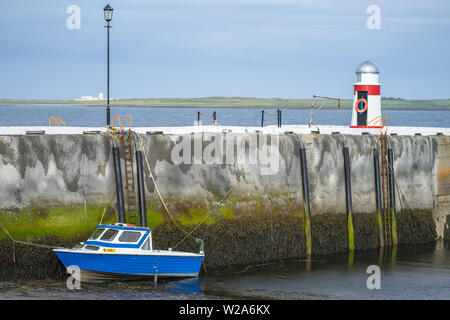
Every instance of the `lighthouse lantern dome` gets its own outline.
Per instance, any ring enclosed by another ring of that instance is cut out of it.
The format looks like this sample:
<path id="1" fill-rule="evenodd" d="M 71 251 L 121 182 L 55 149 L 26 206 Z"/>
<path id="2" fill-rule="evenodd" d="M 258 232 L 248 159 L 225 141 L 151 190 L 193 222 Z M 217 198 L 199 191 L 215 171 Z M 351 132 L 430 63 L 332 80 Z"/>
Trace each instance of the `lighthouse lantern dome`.
<path id="1" fill-rule="evenodd" d="M 375 63 L 374 63 L 371 61 L 365 61 L 361 63 L 360 63 L 357 68 L 355 72 L 358 73 L 370 73 L 379 74 L 379 72 L 378 68 Z"/>
<path id="2" fill-rule="evenodd" d="M 376 64 L 371 61 L 365 61 L 361 63 L 360 63 L 357 68 L 355 72 L 356 74 L 356 83 L 373 84 L 378 85 L 379 83 L 379 70 Z"/>

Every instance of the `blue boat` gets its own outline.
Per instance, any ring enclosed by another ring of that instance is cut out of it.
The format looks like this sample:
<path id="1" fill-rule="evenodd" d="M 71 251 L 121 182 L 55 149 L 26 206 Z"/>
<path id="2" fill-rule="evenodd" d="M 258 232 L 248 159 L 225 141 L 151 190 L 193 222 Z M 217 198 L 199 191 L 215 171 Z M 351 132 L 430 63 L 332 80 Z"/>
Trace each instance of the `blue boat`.
<path id="1" fill-rule="evenodd" d="M 152 243 L 152 229 L 144 227 L 139 227 L 121 223 L 98 225 L 95 231 L 88 240 L 70 249 L 52 249 L 65 267 L 76 266 L 81 270 L 81 281 L 107 280 L 118 279 L 132 279 L 150 277 L 198 277 L 204 257 L 203 245 L 199 253 L 195 253 L 166 250 L 154 250 Z"/>

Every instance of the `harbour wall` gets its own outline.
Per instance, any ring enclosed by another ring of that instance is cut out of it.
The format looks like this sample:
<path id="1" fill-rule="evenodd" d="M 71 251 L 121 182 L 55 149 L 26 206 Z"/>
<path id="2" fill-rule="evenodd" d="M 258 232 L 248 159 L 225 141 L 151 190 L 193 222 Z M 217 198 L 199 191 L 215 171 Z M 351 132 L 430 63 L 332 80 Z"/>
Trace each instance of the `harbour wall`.
<path id="1" fill-rule="evenodd" d="M 209 133 L 179 134 L 133 134 L 132 139 L 143 152 L 147 206 L 147 218 L 154 231 L 154 248 L 198 251 L 194 238 L 204 238 L 206 252 L 205 265 L 207 269 L 221 268 L 234 265 L 242 267 L 275 260 L 303 257 L 305 253 L 305 211 L 302 188 L 299 149 L 305 148 L 311 209 L 311 241 L 313 254 L 327 254 L 348 251 L 348 226 L 347 222 L 343 148 L 349 148 L 351 175 L 352 215 L 356 250 L 379 247 L 373 154 L 373 148 L 379 148 L 378 135 L 300 134 Z M 120 139 L 108 133 L 93 134 L 17 135 L 0 136 L 0 220 L 14 238 L 41 243 L 68 246 L 85 239 L 99 222 L 117 222 L 115 179 L 111 147 L 120 145 Z M 450 210 L 450 139 L 446 136 L 400 136 L 388 136 L 388 142 L 394 153 L 398 240 L 399 244 L 425 242 L 449 235 L 448 226 Z M 65 273 L 51 250 L 20 245 L 14 248 L 15 264 L 11 258 L 14 252 L 9 239 L 1 234 L 0 249 L 2 277 L 22 277 L 43 278 Z M 137 223 L 136 217 L 127 214 L 128 222 Z M 154 184 L 149 169 L 155 180 Z"/>

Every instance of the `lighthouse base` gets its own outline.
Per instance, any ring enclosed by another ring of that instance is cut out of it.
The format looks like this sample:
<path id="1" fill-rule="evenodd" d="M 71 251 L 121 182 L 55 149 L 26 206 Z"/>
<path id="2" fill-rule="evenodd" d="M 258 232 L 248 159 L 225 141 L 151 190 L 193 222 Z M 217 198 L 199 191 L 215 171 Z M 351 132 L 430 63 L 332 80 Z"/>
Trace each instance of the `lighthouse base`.
<path id="1" fill-rule="evenodd" d="M 377 129 L 381 129 L 385 126 L 350 126 L 350 128 L 368 128 Z"/>

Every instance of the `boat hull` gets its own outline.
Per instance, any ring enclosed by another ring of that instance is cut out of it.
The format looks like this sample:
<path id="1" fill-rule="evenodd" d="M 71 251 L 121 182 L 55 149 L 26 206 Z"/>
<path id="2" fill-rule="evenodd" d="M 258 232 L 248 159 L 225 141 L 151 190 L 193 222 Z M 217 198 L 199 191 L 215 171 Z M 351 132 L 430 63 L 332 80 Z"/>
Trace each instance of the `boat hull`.
<path id="1" fill-rule="evenodd" d="M 155 275 L 139 275 L 121 274 L 105 272 L 95 271 L 90 270 L 80 269 L 80 282 L 92 282 L 115 281 L 120 281 L 124 280 L 129 281 L 139 281 L 151 279 L 154 279 Z M 194 278 L 198 276 L 194 275 L 176 275 L 166 276 L 158 274 L 158 278 L 174 279 L 179 278 Z"/>
<path id="2" fill-rule="evenodd" d="M 202 255 L 183 256 L 169 255 L 171 256 L 160 255 L 109 254 L 59 251 L 54 250 L 59 259 L 65 267 L 72 266 L 76 266 L 80 268 L 84 274 L 82 278 L 88 278 L 92 280 L 98 275 L 100 280 L 115 279 L 130 277 L 145 277 L 157 275 L 159 277 L 198 277 L 203 259 Z"/>

